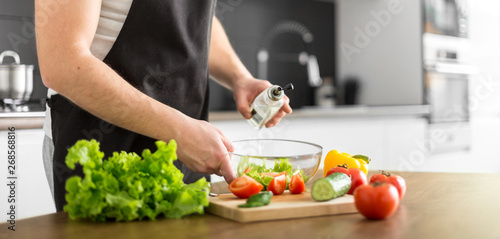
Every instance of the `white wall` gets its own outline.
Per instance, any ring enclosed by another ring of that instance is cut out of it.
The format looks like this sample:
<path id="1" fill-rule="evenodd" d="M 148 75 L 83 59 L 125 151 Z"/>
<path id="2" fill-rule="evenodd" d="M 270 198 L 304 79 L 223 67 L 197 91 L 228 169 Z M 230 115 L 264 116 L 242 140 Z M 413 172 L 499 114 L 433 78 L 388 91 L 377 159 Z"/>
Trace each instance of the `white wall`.
<path id="1" fill-rule="evenodd" d="M 469 85 L 470 89 L 471 107 L 472 116 L 491 115 L 492 114 L 500 116 L 500 1 L 496 0 L 469 0 L 470 14 L 470 34 L 469 38 L 471 42 L 471 64 L 476 65 L 480 68 L 480 74 L 472 78 Z"/>

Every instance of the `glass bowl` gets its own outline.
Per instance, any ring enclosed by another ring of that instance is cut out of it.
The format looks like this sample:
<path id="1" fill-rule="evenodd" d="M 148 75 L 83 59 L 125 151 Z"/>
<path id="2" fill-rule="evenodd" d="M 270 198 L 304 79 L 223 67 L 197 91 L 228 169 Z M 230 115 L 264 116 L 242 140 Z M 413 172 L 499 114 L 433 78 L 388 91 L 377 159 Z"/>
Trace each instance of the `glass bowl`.
<path id="1" fill-rule="evenodd" d="M 251 165 L 263 166 L 266 168 L 273 169 L 276 163 L 283 165 L 282 163 L 288 161 L 292 168 L 292 172 L 296 172 L 298 170 L 302 170 L 303 179 L 306 182 L 316 174 L 321 161 L 323 148 L 316 144 L 294 140 L 278 139 L 250 139 L 246 140 L 233 141 L 234 152 L 230 152 L 232 169 L 237 173 L 238 177 L 242 175 L 247 168 Z"/>

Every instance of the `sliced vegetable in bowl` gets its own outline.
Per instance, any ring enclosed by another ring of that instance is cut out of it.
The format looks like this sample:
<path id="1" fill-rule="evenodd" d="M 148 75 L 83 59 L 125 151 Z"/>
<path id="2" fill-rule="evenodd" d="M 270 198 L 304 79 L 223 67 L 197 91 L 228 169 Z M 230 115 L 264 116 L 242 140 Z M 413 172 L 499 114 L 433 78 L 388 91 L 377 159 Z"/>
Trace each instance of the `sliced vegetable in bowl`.
<path id="1" fill-rule="evenodd" d="M 292 168 L 287 159 L 281 159 L 281 163 L 276 163 L 273 168 L 267 168 L 261 165 L 247 164 L 244 165 L 250 165 L 244 170 L 242 175 L 229 184 L 229 190 L 238 197 L 243 198 L 247 198 L 261 190 L 266 191 L 271 191 L 275 195 L 282 194 L 289 186 L 293 178 L 293 175 L 300 178 L 302 185 L 304 185 L 304 180 L 302 179 L 303 171 L 299 169 L 295 170 L 295 172 L 291 172 Z M 304 190 L 300 192 L 296 188 L 295 193 L 300 193 Z M 300 182 L 295 183 L 299 184 Z"/>
<path id="2" fill-rule="evenodd" d="M 287 183 L 289 183 L 292 175 L 297 171 L 301 172 L 305 184 L 314 176 L 317 171 L 321 161 L 322 151 L 322 147 L 317 144 L 293 140 L 279 139 L 250 139 L 231 142 L 235 150 L 230 153 L 231 157 L 231 164 L 233 169 L 239 176 L 246 174 L 254 178 L 259 181 L 257 174 L 273 172 L 287 172 Z M 271 178 L 262 178 L 262 183 L 266 186 L 270 182 Z"/>
<path id="3" fill-rule="evenodd" d="M 284 174 L 286 178 L 286 184 L 290 183 L 291 175 L 293 174 L 292 169 L 292 165 L 289 163 L 288 158 L 275 159 L 274 166 L 272 167 L 267 167 L 266 162 L 267 160 L 263 159 L 261 164 L 254 162 L 250 163 L 250 157 L 243 157 L 239 162 L 245 166 L 240 167 L 238 166 L 239 169 L 242 169 L 246 167 L 246 169 L 242 171 L 238 171 L 238 175 L 246 175 L 254 179 L 258 182 L 264 186 L 264 190 L 267 190 L 267 188 L 273 179 L 277 176 Z M 302 172 L 302 170 L 298 169 L 297 172 Z"/>
<path id="4" fill-rule="evenodd" d="M 259 193 L 264 187 L 263 185 L 253 178 L 246 175 L 242 175 L 242 176 L 232 181 L 229 185 L 229 189 L 232 193 L 241 198 L 248 198 L 253 195 Z"/>

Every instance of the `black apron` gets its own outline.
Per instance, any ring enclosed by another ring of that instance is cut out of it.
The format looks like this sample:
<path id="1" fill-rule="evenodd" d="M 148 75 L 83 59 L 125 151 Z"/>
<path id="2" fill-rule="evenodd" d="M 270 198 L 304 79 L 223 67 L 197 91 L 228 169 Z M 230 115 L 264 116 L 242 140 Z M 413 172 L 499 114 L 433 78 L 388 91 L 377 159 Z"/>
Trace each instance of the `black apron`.
<path id="1" fill-rule="evenodd" d="M 208 116 L 208 58 L 211 23 L 215 6 L 215 0 L 134 0 L 125 22 L 116 41 L 103 61 L 136 88 L 155 99 L 180 111 L 193 118 L 207 120 Z M 57 94 L 48 99 L 51 110 L 52 132 L 54 147 L 54 192 L 57 211 L 62 211 L 65 201 L 65 181 L 74 174 L 83 176 L 81 167 L 70 171 L 65 164 L 67 149 L 81 139 L 97 139 L 100 143 L 100 148 L 108 158 L 115 151 L 136 152 L 139 156 L 145 148 L 156 151 L 155 140 L 108 123 L 94 116 L 77 106 L 61 95 Z M 176 160 L 175 164 L 184 174 L 184 182 L 191 183 L 202 177 L 209 179 L 208 175 L 190 172 L 180 160 Z"/>

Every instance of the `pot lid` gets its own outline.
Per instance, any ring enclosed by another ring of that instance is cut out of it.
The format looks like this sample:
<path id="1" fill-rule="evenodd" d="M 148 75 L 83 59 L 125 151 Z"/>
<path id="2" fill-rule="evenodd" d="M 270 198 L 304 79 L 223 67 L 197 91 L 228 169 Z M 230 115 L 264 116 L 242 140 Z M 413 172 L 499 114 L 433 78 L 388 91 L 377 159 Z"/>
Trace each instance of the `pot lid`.
<path id="1" fill-rule="evenodd" d="M 16 52 L 8 50 L 3 52 L 0 55 L 0 68 L 26 68 L 30 69 L 33 68 L 33 65 L 28 65 L 20 64 L 20 59 L 19 55 Z M 15 62 L 8 64 L 4 64 L 3 62 L 5 57 L 9 57 L 9 56 L 13 58 Z"/>

